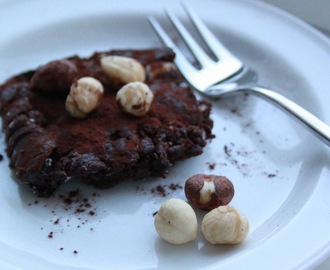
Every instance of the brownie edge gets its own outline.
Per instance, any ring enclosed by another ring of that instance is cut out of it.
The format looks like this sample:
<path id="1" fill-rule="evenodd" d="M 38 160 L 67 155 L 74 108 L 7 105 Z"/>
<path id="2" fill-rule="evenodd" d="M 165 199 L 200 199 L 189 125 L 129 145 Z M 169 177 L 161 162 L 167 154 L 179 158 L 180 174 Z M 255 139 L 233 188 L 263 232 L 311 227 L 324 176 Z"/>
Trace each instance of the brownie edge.
<path id="1" fill-rule="evenodd" d="M 135 58 L 148 70 L 153 66 L 159 67 L 163 62 L 172 62 L 175 56 L 171 49 L 132 50 L 115 50 L 104 52 L 98 52 L 86 58 L 75 56 L 51 62 L 33 71 L 26 72 L 11 78 L 0 86 L 0 111 L 2 119 L 2 127 L 5 134 L 6 151 L 10 161 L 10 166 L 19 181 L 26 183 L 40 196 L 49 196 L 63 183 L 76 179 L 100 188 L 109 188 L 127 179 L 137 180 L 155 176 L 166 177 L 169 170 L 177 161 L 200 155 L 208 139 L 213 139 L 212 131 L 213 122 L 210 118 L 211 106 L 209 102 L 197 100 L 192 89 L 177 70 L 158 72 L 154 77 L 147 73 L 146 83 L 154 93 L 154 100 L 148 113 L 142 117 L 136 117 L 122 112 L 116 103 L 115 97 L 122 84 L 118 81 L 109 79 L 104 73 L 100 65 L 100 57 L 107 55 L 120 55 Z M 104 85 L 104 94 L 97 109 L 83 119 L 73 118 L 65 109 L 65 102 L 71 83 L 84 76 L 90 76 L 99 80 Z"/>

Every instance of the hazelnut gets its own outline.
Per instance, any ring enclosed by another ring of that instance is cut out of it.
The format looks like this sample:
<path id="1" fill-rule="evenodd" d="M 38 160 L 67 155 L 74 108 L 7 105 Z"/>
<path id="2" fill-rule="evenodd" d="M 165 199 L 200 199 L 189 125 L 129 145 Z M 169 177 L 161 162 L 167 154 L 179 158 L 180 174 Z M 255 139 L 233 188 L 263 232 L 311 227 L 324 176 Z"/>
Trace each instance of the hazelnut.
<path id="1" fill-rule="evenodd" d="M 142 116 L 146 114 L 149 110 L 154 97 L 153 93 L 147 85 L 141 82 L 132 82 L 125 85 L 117 92 L 116 99 L 117 103 L 122 110 L 127 113 L 131 114 L 135 116 Z"/>
<path id="2" fill-rule="evenodd" d="M 200 174 L 196 174 L 188 179 L 185 184 L 185 194 L 189 202 L 194 206 L 200 208 L 204 210 L 211 210 L 219 206 L 223 205 L 227 205 L 232 199 L 234 195 L 234 187 L 230 180 L 223 176 L 211 175 Z"/>
<path id="3" fill-rule="evenodd" d="M 236 244 L 241 242 L 247 237 L 249 230 L 249 224 L 247 218 L 236 209 L 229 205 L 225 206 L 221 206 L 211 211 L 204 216 L 201 227 L 205 239 L 212 244 Z"/>
<path id="4" fill-rule="evenodd" d="M 146 72 L 149 79 L 153 79 L 163 77 L 169 76 L 171 74 L 175 71 L 177 71 L 177 69 L 174 63 L 170 62 L 162 61 L 159 61 L 148 64 L 146 67 Z"/>
<path id="5" fill-rule="evenodd" d="M 65 106 L 67 111 L 69 112 L 71 116 L 78 118 L 84 118 L 92 111 L 97 107 L 98 103 L 104 92 L 102 84 L 96 79 L 92 77 L 83 77 L 72 84 L 69 95 L 67 97 Z"/>
<path id="6" fill-rule="evenodd" d="M 120 81 L 125 84 L 131 82 L 139 81 L 144 83 L 146 77 L 144 68 L 139 61 L 129 57 L 122 56 L 118 56 L 114 55 L 115 56 L 106 56 L 102 57 L 100 61 L 102 69 L 107 76 L 111 79 L 115 79 Z"/>
<path id="7" fill-rule="evenodd" d="M 47 93 L 59 93 L 66 94 L 69 92 L 71 84 L 75 79 L 77 72 L 77 68 L 74 63 L 68 60 L 58 60 L 49 63 L 39 68 L 34 74 L 31 79 L 31 88 L 46 92 Z"/>
<path id="8" fill-rule="evenodd" d="M 155 217 L 154 224 L 156 230 L 162 239 L 174 244 L 183 244 L 193 240 L 197 238 L 198 225 L 196 215 L 192 208 L 189 204 L 184 201 L 180 199 L 170 199 L 162 204 L 158 212 Z"/>

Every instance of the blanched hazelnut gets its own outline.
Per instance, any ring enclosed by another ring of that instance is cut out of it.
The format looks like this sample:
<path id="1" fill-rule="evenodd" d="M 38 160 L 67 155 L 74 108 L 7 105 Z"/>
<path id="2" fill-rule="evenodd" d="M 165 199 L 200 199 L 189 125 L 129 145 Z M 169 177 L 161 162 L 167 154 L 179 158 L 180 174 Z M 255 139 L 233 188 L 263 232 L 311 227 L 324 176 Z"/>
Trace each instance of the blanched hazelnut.
<path id="1" fill-rule="evenodd" d="M 149 110 L 154 97 L 153 93 L 147 85 L 141 82 L 132 82 L 125 85 L 117 92 L 116 99 L 117 103 L 122 110 L 127 113 L 137 116 L 142 116 L 146 114 Z"/>
<path id="2" fill-rule="evenodd" d="M 219 206 L 226 205 L 231 201 L 234 195 L 234 187 L 231 181 L 224 176 L 210 175 L 200 174 L 196 174 L 188 179 L 185 184 L 185 194 L 189 202 L 194 206 L 200 208 L 204 210 L 211 210 Z"/>
<path id="3" fill-rule="evenodd" d="M 249 224 L 247 218 L 232 206 L 229 205 L 225 206 L 221 206 L 213 210 L 204 216 L 202 223 L 202 232 L 204 236 L 207 241 L 213 244 L 236 244 L 241 242 L 247 237 L 249 230 Z"/>
<path id="4" fill-rule="evenodd" d="M 159 61 L 157 62 L 151 63 L 146 66 L 146 72 L 149 79 L 153 79 L 161 77 L 165 77 L 172 73 L 174 72 L 172 71 L 177 71 L 177 69 L 174 63 L 170 62 L 163 61 Z"/>
<path id="5" fill-rule="evenodd" d="M 114 56 L 106 56 L 101 58 L 100 63 L 101 61 L 101 66 L 105 74 L 110 78 L 119 80 L 123 83 L 135 82 L 136 81 L 144 82 L 146 77 L 144 68 L 139 61 L 129 57 L 113 55 Z"/>
<path id="6" fill-rule="evenodd" d="M 31 79 L 31 88 L 39 90 L 48 93 L 58 93 L 58 94 L 62 93 L 66 94 L 70 91 L 70 87 L 75 78 L 77 72 L 77 68 L 74 63 L 68 60 L 56 60 L 45 65 L 41 67 L 36 71 Z"/>
<path id="7" fill-rule="evenodd" d="M 156 230 L 162 239 L 174 244 L 183 244 L 196 239 L 197 235 L 198 226 L 197 219 L 195 213 L 189 204 L 184 201 L 180 199 L 170 199 L 162 204 L 161 207 L 155 217 L 154 224 Z"/>
<path id="8" fill-rule="evenodd" d="M 66 100 L 66 109 L 70 114 L 72 116 L 78 118 L 83 118 L 87 116 L 90 112 L 94 110 L 97 106 L 101 97 L 102 97 L 104 90 L 102 84 L 96 79 L 92 77 L 83 77 L 78 80 L 74 83 L 73 83 L 71 87 L 70 92 Z"/>

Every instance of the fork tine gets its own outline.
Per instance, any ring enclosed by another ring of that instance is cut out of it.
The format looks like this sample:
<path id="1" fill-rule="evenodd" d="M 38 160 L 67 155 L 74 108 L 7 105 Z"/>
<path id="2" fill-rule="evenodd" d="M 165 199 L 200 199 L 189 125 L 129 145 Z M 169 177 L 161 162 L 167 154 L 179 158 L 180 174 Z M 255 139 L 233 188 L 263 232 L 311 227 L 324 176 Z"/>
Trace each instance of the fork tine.
<path id="1" fill-rule="evenodd" d="M 170 48 L 174 51 L 176 55 L 175 60 L 176 65 L 177 65 L 181 72 L 184 76 L 187 76 L 187 74 L 193 74 L 197 71 L 196 70 L 186 58 L 183 53 L 180 52 L 180 51 L 171 39 L 166 33 L 162 27 L 153 16 L 149 16 L 148 19 L 149 22 L 157 34 L 166 46 Z"/>
<path id="2" fill-rule="evenodd" d="M 167 9 L 166 11 L 167 15 L 184 41 L 190 49 L 193 54 L 201 65 L 202 66 L 207 66 L 207 65 L 211 60 L 210 58 L 204 51 L 191 35 L 180 21 L 178 18 L 171 10 Z"/>
<path id="3" fill-rule="evenodd" d="M 234 58 L 234 56 L 228 51 L 226 47 L 221 44 L 221 43 L 208 28 L 199 17 L 195 11 L 188 5 L 186 1 L 182 3 L 184 7 L 191 20 L 200 34 L 203 38 L 207 45 L 214 54 L 219 60 L 222 59 L 230 57 L 230 58 Z"/>
<path id="4" fill-rule="evenodd" d="M 192 86 L 202 92 L 206 92 L 209 87 L 227 79 L 238 73 L 243 67 L 243 63 L 229 52 L 224 46 L 220 44 L 215 37 L 200 20 L 188 6 L 188 11 L 197 29 L 200 33 L 202 38 L 204 37 L 206 43 L 210 43 L 210 50 L 214 49 L 214 56 L 219 57 L 218 61 L 213 61 L 197 44 L 195 47 L 195 42 L 194 40 L 180 22 L 171 11 L 167 13 L 170 19 L 184 40 L 190 48 L 193 54 L 196 50 L 195 56 L 202 66 L 201 68 L 196 69 L 174 43 L 154 17 L 149 17 L 148 19 L 155 31 L 166 46 L 172 48 L 176 54 L 175 63 L 182 74 Z M 198 52 L 202 50 L 202 54 Z M 219 54 L 217 50 L 221 51 Z"/>

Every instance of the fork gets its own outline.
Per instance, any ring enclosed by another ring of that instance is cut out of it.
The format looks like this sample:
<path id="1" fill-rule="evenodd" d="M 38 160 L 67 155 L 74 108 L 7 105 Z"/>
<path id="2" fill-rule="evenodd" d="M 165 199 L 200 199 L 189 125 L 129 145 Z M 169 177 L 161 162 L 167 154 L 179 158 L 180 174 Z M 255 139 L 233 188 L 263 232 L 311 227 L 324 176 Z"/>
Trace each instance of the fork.
<path id="1" fill-rule="evenodd" d="M 152 15 L 147 18 L 149 22 L 164 44 L 176 53 L 175 64 L 191 86 L 204 95 L 215 98 L 237 93 L 251 93 L 270 101 L 292 115 L 308 128 L 322 141 L 328 146 L 330 146 L 330 127 L 325 123 L 309 112 L 294 102 L 274 91 L 261 86 L 257 85 L 257 74 L 229 51 L 215 36 L 207 27 L 192 8 L 185 3 L 184 7 L 192 22 L 207 46 L 218 60 L 213 60 L 192 36 L 174 13 L 172 10 L 166 10 L 166 14 L 196 59 L 199 63 L 201 67 L 197 68 L 189 61 L 159 23 Z"/>

